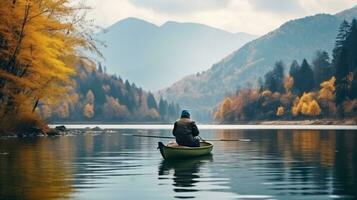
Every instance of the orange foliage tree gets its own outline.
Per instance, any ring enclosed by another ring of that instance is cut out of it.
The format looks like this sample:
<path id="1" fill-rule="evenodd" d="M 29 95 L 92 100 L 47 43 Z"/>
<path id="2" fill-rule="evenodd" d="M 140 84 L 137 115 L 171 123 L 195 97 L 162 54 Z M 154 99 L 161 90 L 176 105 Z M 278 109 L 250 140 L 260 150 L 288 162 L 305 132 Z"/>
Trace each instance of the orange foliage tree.
<path id="1" fill-rule="evenodd" d="M 56 101 L 68 88 L 65 86 L 71 84 L 70 77 L 75 74 L 75 66 L 81 54 L 80 49 L 85 49 L 96 50 L 94 41 L 89 39 L 89 34 L 88 29 L 83 29 L 85 22 L 82 12 L 85 7 L 81 5 L 75 5 L 73 1 L 69 0 L 2 0 L 0 3 L 0 107 L 0 119 L 4 119 L 23 115 L 23 113 L 34 113 L 40 102 Z"/>
<path id="2" fill-rule="evenodd" d="M 304 93 L 301 97 L 296 99 L 293 106 L 292 111 L 293 116 L 298 116 L 296 115 L 302 114 L 308 116 L 315 116 L 320 115 L 321 111 L 319 105 L 315 99 L 315 94 L 312 92 L 308 92 L 310 93 Z"/>

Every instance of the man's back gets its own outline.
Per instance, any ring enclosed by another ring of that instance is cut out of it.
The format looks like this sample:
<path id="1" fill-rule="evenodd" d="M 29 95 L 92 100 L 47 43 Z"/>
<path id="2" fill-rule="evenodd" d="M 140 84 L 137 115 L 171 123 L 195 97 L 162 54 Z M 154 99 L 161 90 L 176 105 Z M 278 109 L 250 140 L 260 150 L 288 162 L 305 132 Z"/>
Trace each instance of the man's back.
<path id="1" fill-rule="evenodd" d="M 199 146 L 199 140 L 193 137 L 200 135 L 197 127 L 194 121 L 193 121 L 188 118 L 182 118 L 177 121 L 176 121 L 174 125 L 173 134 L 176 138 L 176 142 L 180 145 L 194 147 Z"/>

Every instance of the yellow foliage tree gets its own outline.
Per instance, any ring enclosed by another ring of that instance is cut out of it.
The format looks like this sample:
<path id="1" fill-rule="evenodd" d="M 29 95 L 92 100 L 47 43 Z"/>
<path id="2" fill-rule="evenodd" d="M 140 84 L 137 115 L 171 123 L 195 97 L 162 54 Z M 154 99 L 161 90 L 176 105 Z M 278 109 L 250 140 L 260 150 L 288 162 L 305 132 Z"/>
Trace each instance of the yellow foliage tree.
<path id="1" fill-rule="evenodd" d="M 279 106 L 276 113 L 277 116 L 281 116 L 284 115 L 285 112 L 284 107 L 280 106 Z"/>
<path id="2" fill-rule="evenodd" d="M 321 88 L 319 92 L 319 99 L 322 99 L 330 101 L 334 100 L 335 96 L 334 94 L 335 90 L 335 86 L 334 85 L 336 78 L 333 76 L 330 80 L 326 81 L 325 81 L 320 84 Z"/>
<path id="3" fill-rule="evenodd" d="M 320 115 L 321 111 L 320 107 L 316 100 L 313 100 L 309 105 L 308 112 L 305 114 L 312 116 L 316 116 Z"/>
<path id="4" fill-rule="evenodd" d="M 94 40 L 89 40 L 89 32 L 81 27 L 85 27 L 84 18 L 80 13 L 86 8 L 76 4 L 71 0 L 0 0 L 0 7 L 0 112 L 0 119 L 7 121 L 4 117 L 21 115 L 23 113 L 35 111 L 40 101 L 54 101 L 60 98 L 66 91 L 67 85 L 71 84 L 70 77 L 76 73 L 74 68 L 80 57 L 79 49 L 86 49 L 95 50 Z"/>
<path id="5" fill-rule="evenodd" d="M 315 116 L 320 115 L 321 111 L 321 110 L 317 102 L 314 98 L 315 94 L 312 92 L 308 92 L 310 93 L 304 93 L 300 98 L 296 98 L 296 99 L 292 108 L 292 112 L 293 116 L 296 116 L 301 113 L 301 114 L 309 116 Z"/>
<path id="6" fill-rule="evenodd" d="M 320 103 L 321 103 L 323 110 L 327 111 L 326 112 L 326 114 L 335 114 L 337 110 L 336 108 L 335 101 L 335 79 L 334 75 L 330 80 L 322 82 L 320 85 L 321 87 L 318 98 Z"/>

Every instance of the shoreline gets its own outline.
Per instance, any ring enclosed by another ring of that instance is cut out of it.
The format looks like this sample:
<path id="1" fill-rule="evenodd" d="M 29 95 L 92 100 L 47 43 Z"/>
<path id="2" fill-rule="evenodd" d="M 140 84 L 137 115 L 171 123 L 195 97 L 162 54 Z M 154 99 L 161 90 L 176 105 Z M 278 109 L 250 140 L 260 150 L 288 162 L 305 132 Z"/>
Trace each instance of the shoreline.
<path id="1" fill-rule="evenodd" d="M 327 119 L 315 119 L 311 120 L 282 120 L 262 121 L 257 121 L 252 123 L 252 124 L 263 125 L 357 125 L 357 119 L 345 119 L 341 120 Z"/>

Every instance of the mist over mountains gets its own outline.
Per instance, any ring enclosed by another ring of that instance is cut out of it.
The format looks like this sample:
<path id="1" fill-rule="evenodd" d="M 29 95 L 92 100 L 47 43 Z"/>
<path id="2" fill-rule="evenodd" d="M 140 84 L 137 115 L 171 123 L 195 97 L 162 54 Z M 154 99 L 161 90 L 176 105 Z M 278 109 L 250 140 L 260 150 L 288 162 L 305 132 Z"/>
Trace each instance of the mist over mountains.
<path id="1" fill-rule="evenodd" d="M 202 73 L 188 76 L 169 87 L 160 91 L 160 94 L 169 99 L 179 102 L 182 107 L 190 108 L 201 111 L 213 109 L 217 104 L 225 95 L 233 93 L 239 88 L 244 86 L 248 83 L 255 84 L 259 77 L 263 77 L 265 73 L 272 69 L 273 65 L 276 61 L 281 60 L 285 63 L 287 68 L 294 59 L 301 61 L 304 57 L 309 60 L 316 50 L 325 50 L 331 54 L 339 26 L 344 19 L 350 20 L 357 16 L 357 6 L 334 15 L 326 14 L 319 14 L 289 21 L 284 24 L 277 29 L 255 40 L 248 43 L 236 51 L 215 64 L 208 70 Z"/>
<path id="2" fill-rule="evenodd" d="M 195 23 L 182 23 L 170 21 L 160 26 L 135 18 L 127 18 L 116 23 L 108 28 L 103 32 L 98 33 L 97 37 L 107 45 L 107 48 L 102 48 L 101 50 L 105 58 L 104 64 L 110 73 L 115 73 L 134 82 L 139 86 L 152 91 L 167 87 L 176 81 L 190 74 L 206 70 L 215 62 L 240 47 L 247 42 L 255 38 L 255 36 L 244 33 L 231 33 L 218 29 L 204 25 Z"/>

